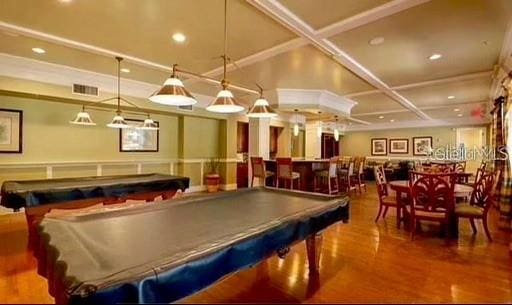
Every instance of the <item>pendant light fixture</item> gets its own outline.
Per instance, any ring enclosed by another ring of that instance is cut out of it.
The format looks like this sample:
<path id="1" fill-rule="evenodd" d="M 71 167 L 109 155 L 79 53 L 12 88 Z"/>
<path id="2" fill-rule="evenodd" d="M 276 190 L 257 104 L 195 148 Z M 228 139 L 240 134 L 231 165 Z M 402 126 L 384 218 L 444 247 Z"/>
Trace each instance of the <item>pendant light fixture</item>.
<path id="1" fill-rule="evenodd" d="M 267 100 L 264 98 L 263 93 L 263 88 L 260 86 L 256 84 L 258 86 L 260 93 L 260 95 L 248 112 L 247 116 L 249 117 L 256 118 L 269 118 L 276 117 L 277 113 L 271 108 Z"/>
<path id="2" fill-rule="evenodd" d="M 322 123 L 320 119 L 321 112 L 319 110 L 318 115 L 318 120 L 317 133 L 317 137 L 319 137 L 319 139 L 322 135 L 323 130 L 322 129 Z"/>
<path id="3" fill-rule="evenodd" d="M 147 130 L 158 130 L 159 128 L 157 124 L 151 119 L 149 115 L 147 115 L 149 116 L 145 119 L 143 125 L 138 129 Z"/>
<path id="4" fill-rule="evenodd" d="M 93 126 L 97 124 L 92 121 L 92 120 L 89 113 L 85 111 L 85 106 L 82 106 L 82 110 L 77 114 L 74 120 L 68 122 L 71 124 L 80 125 Z"/>
<path id="5" fill-rule="evenodd" d="M 294 109 L 295 115 L 295 123 L 293 127 L 293 134 L 294 136 L 298 136 L 299 134 L 299 127 L 297 113 L 298 113 L 298 109 Z"/>
<path id="6" fill-rule="evenodd" d="M 227 24 L 227 0 L 225 0 L 224 3 L 224 54 L 222 55 L 223 63 L 223 78 L 221 82 L 222 90 L 218 93 L 216 98 L 210 104 L 206 109 L 207 111 L 221 113 L 234 113 L 239 112 L 244 110 L 244 107 L 239 104 L 234 98 L 232 92 L 228 89 L 229 85 L 227 78 L 227 63 L 228 59 L 227 54 L 227 31 L 228 33 Z"/>
<path id="7" fill-rule="evenodd" d="M 122 116 L 120 105 L 121 101 L 120 90 L 120 69 L 121 61 L 124 59 L 120 57 L 116 57 L 117 63 L 118 61 L 117 80 L 117 95 L 116 99 L 117 101 L 117 105 L 116 116 L 112 119 L 111 123 L 107 124 L 107 127 L 120 129 L 127 128 L 130 126 L 127 124 Z"/>
<path id="8" fill-rule="evenodd" d="M 340 141 L 339 140 L 339 136 L 340 136 L 338 128 L 338 117 L 336 114 L 335 119 L 334 136 L 336 142 Z"/>
<path id="9" fill-rule="evenodd" d="M 177 77 L 176 73 L 176 69 L 177 65 L 173 65 L 172 72 L 171 76 L 166 80 L 161 88 L 148 99 L 153 102 L 166 105 L 179 106 L 188 106 L 193 105 L 197 103 L 197 101 L 192 95 L 184 86 L 182 81 Z"/>

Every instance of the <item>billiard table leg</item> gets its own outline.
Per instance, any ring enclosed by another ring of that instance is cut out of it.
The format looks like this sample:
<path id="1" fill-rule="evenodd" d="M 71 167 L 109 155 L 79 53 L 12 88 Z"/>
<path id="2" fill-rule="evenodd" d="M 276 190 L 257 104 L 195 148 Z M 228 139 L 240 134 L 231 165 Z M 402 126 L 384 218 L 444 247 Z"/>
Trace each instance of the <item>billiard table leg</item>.
<path id="1" fill-rule="evenodd" d="M 310 236 L 306 239 L 307 257 L 308 255 L 309 269 L 310 273 L 317 273 L 319 272 L 320 260 L 322 244 L 322 235 L 319 233 Z"/>

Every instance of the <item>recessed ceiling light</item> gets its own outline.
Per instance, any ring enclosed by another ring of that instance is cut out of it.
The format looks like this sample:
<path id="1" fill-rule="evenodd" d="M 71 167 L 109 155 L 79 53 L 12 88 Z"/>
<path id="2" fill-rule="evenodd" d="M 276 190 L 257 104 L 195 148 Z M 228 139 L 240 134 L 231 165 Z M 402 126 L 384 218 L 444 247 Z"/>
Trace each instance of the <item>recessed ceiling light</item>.
<path id="1" fill-rule="evenodd" d="M 126 68 L 123 68 L 119 70 L 122 72 L 125 73 L 130 73 L 130 69 Z"/>
<path id="2" fill-rule="evenodd" d="M 32 51 L 39 54 L 44 54 L 46 51 L 44 49 L 37 47 L 33 48 L 32 47 Z"/>
<path id="3" fill-rule="evenodd" d="M 455 108 L 454 110 L 455 112 L 459 112 L 461 110 L 459 108 Z"/>
<path id="4" fill-rule="evenodd" d="M 451 95 L 446 98 L 450 99 L 455 99 L 455 96 Z"/>
<path id="5" fill-rule="evenodd" d="M 368 43 L 373 46 L 382 44 L 385 40 L 384 37 L 375 37 L 371 39 Z"/>
<path id="6" fill-rule="evenodd" d="M 462 117 L 464 115 L 460 113 L 456 115 L 459 117 Z"/>
<path id="7" fill-rule="evenodd" d="M 441 58 L 443 56 L 440 54 L 434 53 L 436 54 L 433 54 L 428 58 L 433 61 L 433 60 L 437 60 Z"/>
<path id="8" fill-rule="evenodd" d="M 59 2 L 64 3 L 70 3 L 73 1 L 71 0 L 58 0 Z"/>
<path id="9" fill-rule="evenodd" d="M 381 115 L 380 117 L 379 115 L 379 119 L 383 119 L 385 117 Z"/>
<path id="10" fill-rule="evenodd" d="M 182 43 L 186 41 L 186 36 L 182 33 L 178 33 L 180 32 L 173 34 L 172 37 L 174 41 L 178 43 Z"/>
<path id="11" fill-rule="evenodd" d="M 394 122 L 396 120 L 392 119 L 391 118 L 390 122 Z"/>

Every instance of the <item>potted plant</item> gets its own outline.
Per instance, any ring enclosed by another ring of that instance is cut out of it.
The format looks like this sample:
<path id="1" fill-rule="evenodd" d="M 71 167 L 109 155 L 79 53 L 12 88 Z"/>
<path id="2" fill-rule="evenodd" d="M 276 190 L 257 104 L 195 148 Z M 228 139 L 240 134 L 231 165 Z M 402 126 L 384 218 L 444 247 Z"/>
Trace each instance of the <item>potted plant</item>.
<path id="1" fill-rule="evenodd" d="M 207 165 L 207 173 L 205 176 L 207 191 L 210 193 L 217 192 L 219 188 L 220 182 L 220 176 L 218 173 L 219 166 L 221 161 L 217 158 L 210 158 L 206 165 Z"/>

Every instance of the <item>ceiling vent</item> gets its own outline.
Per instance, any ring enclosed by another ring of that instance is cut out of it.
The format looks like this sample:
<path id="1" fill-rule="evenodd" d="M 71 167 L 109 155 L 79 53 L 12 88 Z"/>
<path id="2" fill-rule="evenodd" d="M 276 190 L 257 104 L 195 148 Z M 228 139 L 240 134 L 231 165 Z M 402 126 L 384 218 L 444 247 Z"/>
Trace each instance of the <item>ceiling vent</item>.
<path id="1" fill-rule="evenodd" d="M 193 105 L 187 105 L 183 106 L 177 106 L 178 110 L 187 111 L 193 111 Z"/>
<path id="2" fill-rule="evenodd" d="M 73 84 L 72 91 L 73 94 L 91 96 L 97 96 L 99 95 L 99 91 L 98 87 L 89 86 L 80 84 Z"/>

